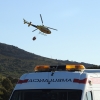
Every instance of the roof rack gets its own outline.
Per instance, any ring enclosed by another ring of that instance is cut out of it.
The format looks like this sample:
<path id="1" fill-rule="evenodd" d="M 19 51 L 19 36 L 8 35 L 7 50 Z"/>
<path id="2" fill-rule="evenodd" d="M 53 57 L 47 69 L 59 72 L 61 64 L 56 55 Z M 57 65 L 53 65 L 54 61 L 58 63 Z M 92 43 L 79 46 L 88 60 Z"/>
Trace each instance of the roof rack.
<path id="1" fill-rule="evenodd" d="M 37 65 L 34 69 L 35 72 L 44 72 L 57 71 L 84 71 L 85 67 L 82 65 L 57 65 L 53 66 L 47 65 Z"/>

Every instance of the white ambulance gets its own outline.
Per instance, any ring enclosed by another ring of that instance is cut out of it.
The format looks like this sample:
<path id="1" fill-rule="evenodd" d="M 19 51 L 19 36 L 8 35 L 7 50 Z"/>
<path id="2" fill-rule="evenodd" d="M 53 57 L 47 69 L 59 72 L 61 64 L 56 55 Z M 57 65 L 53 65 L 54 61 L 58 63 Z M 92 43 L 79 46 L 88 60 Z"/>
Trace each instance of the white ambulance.
<path id="1" fill-rule="evenodd" d="M 82 65 L 63 65 L 55 66 L 43 65 L 39 65 L 34 68 L 34 72 L 32 73 L 27 73 L 21 76 L 12 93 L 9 100 L 100 100 L 100 70 L 92 69 L 84 69 L 86 68 Z"/>

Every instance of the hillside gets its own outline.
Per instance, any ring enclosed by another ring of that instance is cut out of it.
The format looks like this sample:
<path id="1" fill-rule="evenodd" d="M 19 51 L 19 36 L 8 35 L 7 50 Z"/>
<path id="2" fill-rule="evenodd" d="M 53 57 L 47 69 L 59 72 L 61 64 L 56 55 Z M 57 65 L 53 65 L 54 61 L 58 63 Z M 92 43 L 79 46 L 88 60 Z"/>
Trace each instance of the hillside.
<path id="1" fill-rule="evenodd" d="M 0 43 L 0 72 L 2 75 L 9 76 L 18 77 L 24 73 L 28 72 L 32 72 L 34 67 L 37 65 L 42 64 L 58 65 L 65 64 L 79 64 L 78 62 L 74 62 L 66 60 L 66 61 L 54 59 L 52 59 L 40 56 L 33 53 L 28 52 L 12 45 L 4 44 L 5 43 Z M 89 67 L 93 66 L 92 64 L 84 63 L 80 63 L 86 66 L 84 67 Z"/>

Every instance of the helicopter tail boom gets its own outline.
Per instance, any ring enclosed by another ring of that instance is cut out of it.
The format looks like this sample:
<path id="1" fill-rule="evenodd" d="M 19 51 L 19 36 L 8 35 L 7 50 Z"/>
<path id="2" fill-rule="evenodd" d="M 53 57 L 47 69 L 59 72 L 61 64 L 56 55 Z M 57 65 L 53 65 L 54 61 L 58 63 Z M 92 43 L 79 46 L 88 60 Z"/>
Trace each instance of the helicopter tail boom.
<path id="1" fill-rule="evenodd" d="M 31 26 L 35 27 L 36 29 L 37 27 L 37 26 L 32 24 L 32 22 L 28 22 L 27 25 L 28 23 L 28 27 Z"/>
<path id="2" fill-rule="evenodd" d="M 37 28 L 37 26 L 32 24 L 30 25 L 34 27 Z"/>

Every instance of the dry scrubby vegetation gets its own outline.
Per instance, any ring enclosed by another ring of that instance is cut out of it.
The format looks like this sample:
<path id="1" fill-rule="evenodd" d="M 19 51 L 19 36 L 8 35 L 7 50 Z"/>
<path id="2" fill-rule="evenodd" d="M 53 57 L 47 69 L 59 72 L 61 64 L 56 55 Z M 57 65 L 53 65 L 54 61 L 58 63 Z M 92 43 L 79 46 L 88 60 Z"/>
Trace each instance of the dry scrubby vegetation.
<path id="1" fill-rule="evenodd" d="M 17 78 L 7 77 L 3 77 L 5 76 L 0 75 L 0 100 L 8 100 L 10 96 L 12 91 L 18 80 Z"/>
<path id="2" fill-rule="evenodd" d="M 5 43 L 0 43 L 0 100 L 8 100 L 9 96 L 10 96 L 13 89 L 18 80 L 18 79 L 23 73 L 32 72 L 33 72 L 33 69 L 36 65 L 41 64 L 57 65 L 72 64 L 83 64 L 86 68 L 93 69 L 99 69 L 100 67 L 100 66 L 95 65 L 82 62 L 83 63 L 80 63 L 72 61 L 67 61 L 69 60 L 64 61 L 55 59 L 53 59 L 42 57 L 41 56 L 30 53 L 11 45 L 3 44 Z"/>

